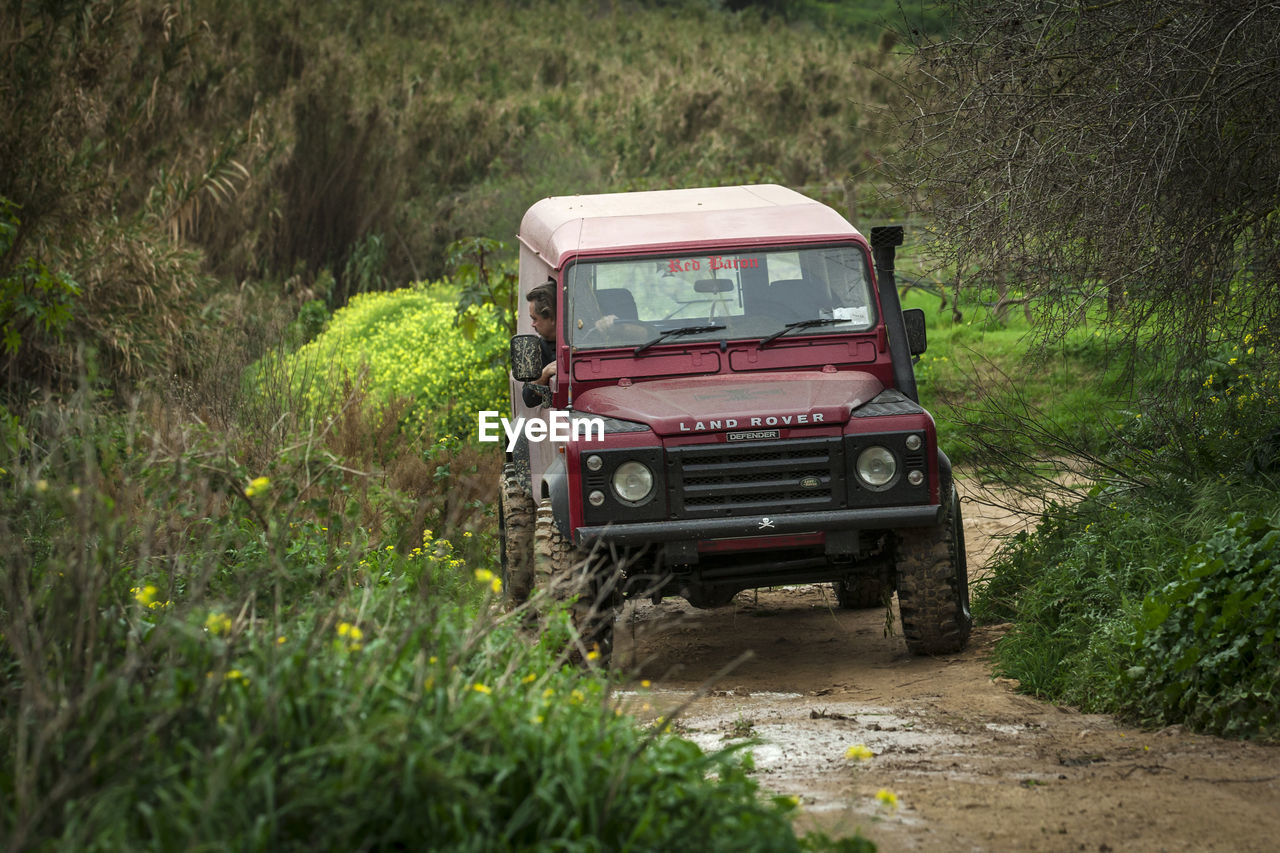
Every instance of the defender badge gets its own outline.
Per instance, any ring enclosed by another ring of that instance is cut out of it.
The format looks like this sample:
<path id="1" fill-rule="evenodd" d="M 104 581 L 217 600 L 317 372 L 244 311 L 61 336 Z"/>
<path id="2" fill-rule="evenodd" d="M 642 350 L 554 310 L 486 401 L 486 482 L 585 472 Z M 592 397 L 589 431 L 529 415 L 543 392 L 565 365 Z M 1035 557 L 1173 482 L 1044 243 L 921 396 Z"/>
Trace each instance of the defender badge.
<path id="1" fill-rule="evenodd" d="M 780 437 L 780 430 L 776 429 L 760 430 L 730 432 L 726 433 L 726 439 L 730 442 L 749 440 L 753 440 L 776 439 Z"/>
<path id="2" fill-rule="evenodd" d="M 759 529 L 765 529 L 774 528 L 774 524 L 772 520 L 768 517 L 763 517 L 759 523 Z"/>

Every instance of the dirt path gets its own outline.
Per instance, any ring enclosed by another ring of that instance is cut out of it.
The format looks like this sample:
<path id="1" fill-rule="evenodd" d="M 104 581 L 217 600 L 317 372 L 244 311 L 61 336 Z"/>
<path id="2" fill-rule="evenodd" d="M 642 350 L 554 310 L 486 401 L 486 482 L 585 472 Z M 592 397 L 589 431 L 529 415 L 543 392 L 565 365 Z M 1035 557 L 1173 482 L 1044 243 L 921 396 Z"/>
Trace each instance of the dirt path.
<path id="1" fill-rule="evenodd" d="M 617 627 L 616 663 L 635 667 L 653 686 L 634 698 L 657 713 L 677 707 L 725 666 L 747 651 L 752 655 L 682 713 L 677 724 L 687 736 L 710 749 L 751 736 L 758 778 L 771 791 L 801 798 L 801 825 L 843 835 L 857 827 L 884 850 L 1101 851 L 1280 850 L 1280 749 L 1192 735 L 1175 728 L 1153 733 L 1033 700 L 990 678 L 989 652 L 1001 629 L 979 627 L 965 653 L 934 659 L 910 658 L 899 636 L 884 637 L 885 611 L 841 611 L 826 587 L 808 586 L 741 594 L 730 607 L 698 612 L 679 600 L 628 607 Z M 1008 517 L 966 504 L 966 532 L 972 565 L 981 565 L 994 533 L 1012 523 Z M 876 754 L 861 763 L 844 757 L 847 748 L 860 742 Z M 881 788 L 897 794 L 896 809 L 876 801 Z"/>

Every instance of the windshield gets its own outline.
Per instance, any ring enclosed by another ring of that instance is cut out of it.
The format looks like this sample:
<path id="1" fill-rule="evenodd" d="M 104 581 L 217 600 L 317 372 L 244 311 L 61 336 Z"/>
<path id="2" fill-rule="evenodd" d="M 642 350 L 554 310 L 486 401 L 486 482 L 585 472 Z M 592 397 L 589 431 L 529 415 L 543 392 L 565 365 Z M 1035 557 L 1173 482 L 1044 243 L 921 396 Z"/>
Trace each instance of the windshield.
<path id="1" fill-rule="evenodd" d="M 567 318 L 571 345 L 581 349 L 647 344 L 667 332 L 705 326 L 706 331 L 681 332 L 663 342 L 698 341 L 769 337 L 790 323 L 822 319 L 830 322 L 792 329 L 785 339 L 871 329 L 876 320 L 866 256 L 855 246 L 765 250 L 732 254 L 711 253 L 578 263 L 569 268 L 569 303 Z"/>

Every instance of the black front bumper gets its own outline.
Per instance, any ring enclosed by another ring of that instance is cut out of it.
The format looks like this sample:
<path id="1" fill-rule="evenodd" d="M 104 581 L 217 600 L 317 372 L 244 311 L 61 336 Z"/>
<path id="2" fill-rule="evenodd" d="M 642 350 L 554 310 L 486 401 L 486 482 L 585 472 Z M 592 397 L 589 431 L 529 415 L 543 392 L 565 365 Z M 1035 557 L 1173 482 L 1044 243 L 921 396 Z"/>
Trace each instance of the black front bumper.
<path id="1" fill-rule="evenodd" d="M 578 528 L 576 545 L 589 546 L 594 544 L 639 545 L 662 542 L 695 541 L 835 531 L 937 526 L 941 522 L 942 509 L 940 505 L 913 506 L 830 510 L 782 514 L 775 516 L 760 515 L 739 517 L 614 524 Z"/>

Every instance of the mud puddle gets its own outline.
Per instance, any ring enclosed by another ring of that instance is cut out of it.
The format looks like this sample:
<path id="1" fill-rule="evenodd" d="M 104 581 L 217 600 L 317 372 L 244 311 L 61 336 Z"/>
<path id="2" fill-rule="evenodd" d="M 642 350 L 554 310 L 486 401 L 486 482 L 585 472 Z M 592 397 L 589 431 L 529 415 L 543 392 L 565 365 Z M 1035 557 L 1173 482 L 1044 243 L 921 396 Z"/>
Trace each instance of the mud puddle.
<path id="1" fill-rule="evenodd" d="M 767 791 L 800 799 L 800 828 L 819 828 L 836 835 L 859 830 L 886 850 L 1275 851 L 1280 833 L 1280 749 L 1188 734 L 1177 728 L 1148 732 L 1018 695 L 1011 684 L 990 678 L 989 650 L 1003 629 L 978 627 L 968 649 L 957 655 L 926 659 L 909 657 L 899 636 L 886 636 L 884 610 L 839 610 L 828 586 L 806 586 L 741 594 L 729 607 L 700 612 L 677 600 L 628 606 L 616 628 L 615 662 L 651 683 L 631 700 L 651 707 L 649 713 L 666 715 L 685 705 L 674 725 L 708 750 L 750 741 L 757 777 Z M 1010 516 L 965 505 L 971 566 L 980 566 L 992 547 L 991 533 L 1017 524 Z M 873 756 L 862 761 L 845 756 L 852 745 L 864 745 Z"/>

